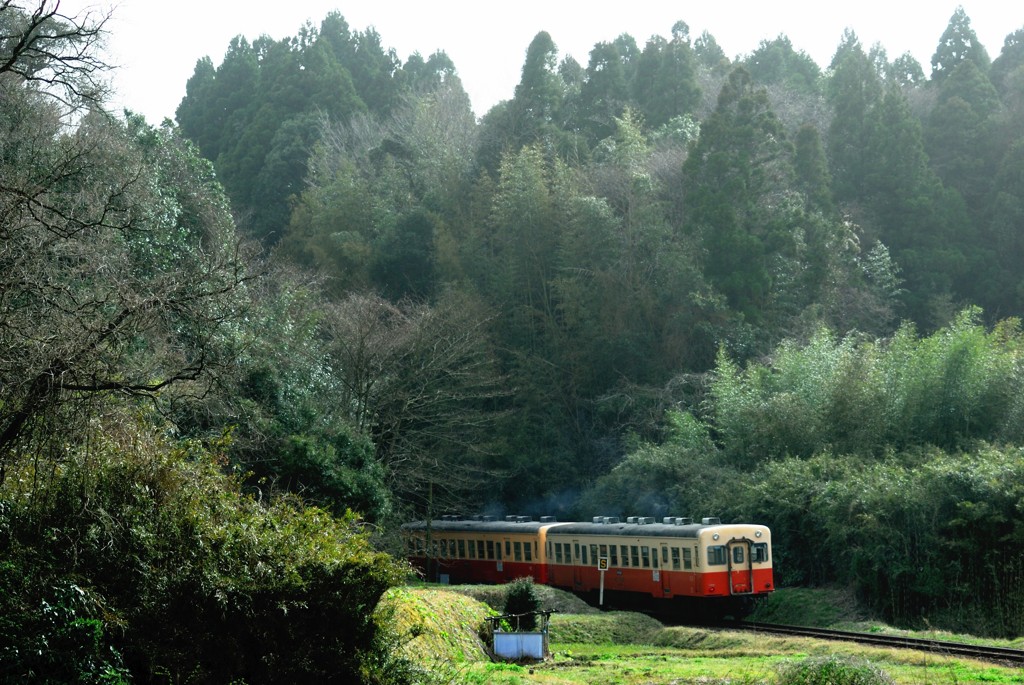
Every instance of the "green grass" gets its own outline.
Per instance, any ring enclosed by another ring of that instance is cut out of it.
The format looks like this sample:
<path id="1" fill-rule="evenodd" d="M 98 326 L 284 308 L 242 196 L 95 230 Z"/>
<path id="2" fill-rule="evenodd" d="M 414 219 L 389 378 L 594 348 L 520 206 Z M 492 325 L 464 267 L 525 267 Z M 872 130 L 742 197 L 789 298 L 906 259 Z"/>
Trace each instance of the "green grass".
<path id="1" fill-rule="evenodd" d="M 828 681 L 786 681 L 783 673 L 806 661 L 811 666 L 837 659 L 840 673 L 856 673 L 865 663 L 898 685 L 1024 685 L 1023 672 L 978 662 L 916 652 L 735 631 L 665 626 L 648 616 L 627 612 L 600 612 L 559 591 L 544 587 L 545 602 L 566 608 L 552 616 L 550 626 L 551 659 L 537 664 L 491 663 L 480 637 L 485 616 L 495 611 L 470 595 L 482 595 L 500 607 L 503 601 L 500 588 L 455 589 L 427 586 L 395 590 L 389 597 L 400 631 L 410 637 L 403 650 L 423 666 L 424 682 L 517 685 L 535 684 L 554 685 L 584 684 L 647 685 L 670 683 L 677 685 L 783 685 Z M 835 615 L 841 624 L 857 617 L 841 604 L 829 610 L 827 595 L 794 593 L 788 598 L 783 596 L 780 606 L 801 601 L 821 605 L 810 613 L 816 616 Z M 582 613 L 572 613 L 571 607 L 579 607 Z"/>
<path id="2" fill-rule="evenodd" d="M 855 600 L 850 593 L 838 588 L 783 588 L 775 591 L 759 605 L 749 619 L 756 622 L 773 623 L 798 626 L 842 629 L 866 621 L 868 617 L 857 608 Z"/>

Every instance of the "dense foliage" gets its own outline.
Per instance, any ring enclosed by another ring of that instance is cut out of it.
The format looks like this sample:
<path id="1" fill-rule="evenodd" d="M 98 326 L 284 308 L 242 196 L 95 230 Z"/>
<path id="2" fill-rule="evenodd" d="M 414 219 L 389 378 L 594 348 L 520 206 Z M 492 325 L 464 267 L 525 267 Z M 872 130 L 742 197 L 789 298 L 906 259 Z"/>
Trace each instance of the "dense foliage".
<path id="1" fill-rule="evenodd" d="M 641 46 L 628 34 L 594 46 L 586 65 L 559 55 L 554 37 L 541 31 L 526 48 L 521 78 L 510 98 L 477 118 L 445 53 L 399 59 L 374 30 L 353 31 L 337 12 L 283 40 L 235 38 L 219 64 L 200 58 L 173 123 L 155 129 L 133 114 L 116 119 L 103 111 L 102 61 L 94 57 L 105 16 L 64 17 L 47 2 L 0 1 L 0 542 L 5 547 L 3 632 L 17 651 L 10 679 L 33 670 L 86 680 L 195 674 L 195 679 L 326 678 L 324 667 L 370 680 L 395 675 L 367 607 L 396 576 L 397 567 L 374 553 L 349 512 L 379 524 L 381 543 L 399 519 L 486 507 L 568 517 L 621 513 L 717 515 L 761 520 L 776 529 L 777 568 L 783 582 L 850 582 L 866 601 L 897 620 L 939 619 L 992 632 L 1021 632 L 1024 600 L 1017 591 L 978 596 L 977 578 L 1010 588 L 1020 585 L 1021 367 L 1024 238 L 1024 29 L 1010 35 L 992 60 L 958 8 L 939 42 L 929 74 L 908 54 L 894 59 L 847 31 L 824 70 L 782 35 L 731 61 L 708 33 L 693 39 L 684 21 Z M 216 663 L 201 645 L 238 644 L 238 663 Z M 351 634 L 323 625 L 334 614 L 355 616 Z M 172 626 L 154 620 L 181 598 Z M 198 646 L 184 643 L 186 631 L 209 638 Z M 318 630 L 336 642 L 308 640 Z"/>
<path id="2" fill-rule="evenodd" d="M 386 682 L 388 672 L 402 667 L 388 662 L 387 634 L 372 612 L 383 591 L 403 578 L 403 568 L 373 547 L 353 516 L 334 518 L 325 512 L 282 498 L 267 505 L 241 493 L 236 480 L 223 476 L 221 448 L 188 443 L 173 445 L 131 421 L 110 417 L 97 426 L 87 449 L 75 450 L 62 463 L 24 462 L 9 470 L 0 491 L 0 673 L 1 682 L 282 682 Z"/>
<path id="3" fill-rule="evenodd" d="M 376 311 L 422 306 L 443 317 L 453 301 L 471 314 L 456 327 L 475 331 L 472 362 L 456 361 L 474 374 L 428 375 L 434 403 L 410 404 L 403 378 L 419 366 L 381 341 L 356 358 L 376 330 L 405 341 L 391 325 L 312 327 L 306 339 L 320 343 L 325 377 L 342 385 L 307 406 L 319 416 L 336 417 L 372 444 L 372 458 L 318 457 L 301 481 L 308 491 L 337 497 L 330 463 L 376 464 L 381 506 L 363 504 L 376 515 L 485 507 L 569 516 L 609 513 L 728 514 L 767 521 L 779 531 L 779 574 L 794 582 L 849 581 L 876 607 L 903 621 L 938 614 L 991 631 L 1014 630 L 1015 594 L 1005 593 L 1006 607 L 970 596 L 968 576 L 1018 573 L 1009 561 L 1019 519 L 1011 484 L 987 490 L 966 474 L 1018 469 L 1020 393 L 1018 317 L 1021 313 L 1023 73 L 1022 32 L 1012 33 L 992 60 L 960 8 L 938 40 L 929 75 L 910 54 L 891 59 L 880 45 L 866 50 L 852 30 L 841 37 L 831 64 L 819 66 L 782 35 L 731 61 L 707 32 L 694 39 L 683 21 L 641 46 L 629 34 L 595 45 L 586 64 L 559 55 L 555 37 L 542 30 L 525 49 L 521 80 L 509 98 L 475 120 L 450 62 L 413 56 L 404 65 L 371 33 L 352 32 L 337 14 L 283 42 L 235 40 L 218 68 L 201 59 L 178 113 L 183 131 L 214 161 L 242 219 L 282 262 L 322 279 L 324 323 L 356 302 L 379 302 Z M 344 92 L 322 105 L 312 84 L 327 73 Z M 202 117 L 230 102 L 236 125 L 206 125 Z M 963 539 L 965 522 L 999 532 L 977 544 Z M 297 74 L 330 45 L 330 70 Z M 291 466 L 278 464 L 261 473 L 293 484 Z M 380 393 L 352 394 L 352 373 Z M 249 466 L 267 461 L 256 453 L 240 456 Z M 215 430 L 220 420 L 183 430 Z"/>
<path id="4" fill-rule="evenodd" d="M 371 546 L 369 530 L 346 506 L 374 502 L 372 470 L 356 468 L 359 452 L 372 462 L 366 438 L 329 425 L 322 429 L 349 461 L 334 467 L 347 487 L 368 480 L 363 501 L 344 489 L 333 505 L 338 515 L 243 484 L 245 472 L 235 476 L 227 458 L 229 429 L 219 423 L 206 441 L 185 439 L 169 418 L 188 417 L 228 404 L 224 390 L 270 362 L 246 357 L 255 314 L 272 311 L 256 279 L 260 271 L 239 235 L 212 167 L 171 124 L 155 129 L 133 114 L 118 119 L 103 111 L 102 61 L 94 54 L 107 16 L 65 17 L 54 2 L 34 5 L 0 0 L 0 683 L 250 682 L 405 682 L 405 664 L 393 656 L 392 638 L 375 607 L 384 591 L 404 578 L 406 567 Z M 252 445 L 254 424 L 247 424 L 240 445 Z M 288 423 L 277 415 L 268 424 Z"/>
<path id="5" fill-rule="evenodd" d="M 977 312 L 969 310 L 929 337 L 920 337 L 905 326 L 888 341 L 838 339 L 823 330 L 809 344 L 780 346 L 771 361 L 741 367 L 722 354 L 699 414 L 676 414 L 672 436 L 659 445 L 642 445 L 599 481 L 583 500 L 597 510 L 697 514 L 709 512 L 767 523 L 775 532 L 775 563 L 781 584 L 850 584 L 867 604 L 895 621 L 912 624 L 923 619 L 985 633 L 1019 635 L 1023 630 L 1024 593 L 1018 591 L 1022 568 L 1017 550 L 1024 541 L 1024 521 L 1019 512 L 1024 474 L 1020 415 L 1024 381 L 1021 364 L 1024 336 L 1016 322 L 1006 322 L 988 332 L 977 320 Z M 998 590 L 979 593 L 979 586 Z"/>

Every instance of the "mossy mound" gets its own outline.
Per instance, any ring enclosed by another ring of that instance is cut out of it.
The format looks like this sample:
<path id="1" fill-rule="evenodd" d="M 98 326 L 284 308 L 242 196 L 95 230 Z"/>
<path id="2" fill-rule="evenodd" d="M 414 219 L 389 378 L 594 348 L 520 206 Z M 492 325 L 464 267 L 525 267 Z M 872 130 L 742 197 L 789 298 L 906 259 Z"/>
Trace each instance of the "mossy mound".
<path id="1" fill-rule="evenodd" d="M 392 588 L 382 598 L 379 611 L 390 613 L 390 622 L 397 633 L 401 655 L 430 672 L 437 673 L 469 662 L 488 661 L 489 655 L 482 637 L 487 634 L 486 617 L 495 613 L 487 605 L 464 594 L 445 590 L 417 587 Z"/>

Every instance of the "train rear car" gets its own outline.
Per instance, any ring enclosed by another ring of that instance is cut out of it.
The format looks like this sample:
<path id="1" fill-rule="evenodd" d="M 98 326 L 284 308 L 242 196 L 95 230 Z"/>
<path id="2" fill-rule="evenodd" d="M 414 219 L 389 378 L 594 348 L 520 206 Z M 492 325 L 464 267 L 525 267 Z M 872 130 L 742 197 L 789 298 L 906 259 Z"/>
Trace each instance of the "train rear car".
<path id="1" fill-rule="evenodd" d="M 531 577 L 536 583 L 547 584 L 546 533 L 555 523 L 551 517 L 542 517 L 539 522 L 525 516 L 509 516 L 499 520 L 484 516 L 466 519 L 447 515 L 439 520 L 413 522 L 401 526 L 409 561 L 430 581 L 446 583 L 504 583 L 522 577 Z"/>

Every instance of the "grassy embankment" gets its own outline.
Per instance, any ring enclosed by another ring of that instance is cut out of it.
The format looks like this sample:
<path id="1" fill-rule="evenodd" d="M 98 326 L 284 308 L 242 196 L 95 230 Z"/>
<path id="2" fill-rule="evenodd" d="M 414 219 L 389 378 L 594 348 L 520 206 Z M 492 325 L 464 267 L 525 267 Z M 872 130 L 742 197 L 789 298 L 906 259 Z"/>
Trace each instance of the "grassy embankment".
<path id="1" fill-rule="evenodd" d="M 847 679 L 843 683 L 893 682 L 903 684 L 951 685 L 1024 683 L 1024 672 L 983 663 L 916 652 L 722 630 L 665 626 L 646 615 L 626 612 L 601 612 L 569 594 L 544 587 L 536 587 L 544 609 L 555 609 L 550 626 L 551 659 L 541 664 L 492 663 L 486 653 L 486 617 L 504 604 L 502 587 L 468 586 L 450 588 L 424 586 L 392 590 L 385 603 L 394 611 L 395 626 L 403 636 L 401 650 L 424 669 L 425 678 L 434 683 L 561 684 L 615 683 L 625 685 L 662 683 L 707 685 L 821 683 L 837 680 L 797 680 L 781 673 L 796 664 L 828 661 L 848 673 L 874 670 L 883 680 Z M 892 629 L 859 616 L 848 602 L 835 601 L 835 593 L 798 590 L 779 591 L 757 616 L 759 620 L 888 632 Z M 928 636 L 967 641 L 966 636 L 928 634 Z M 1005 645 L 1022 648 L 1023 639 Z"/>

